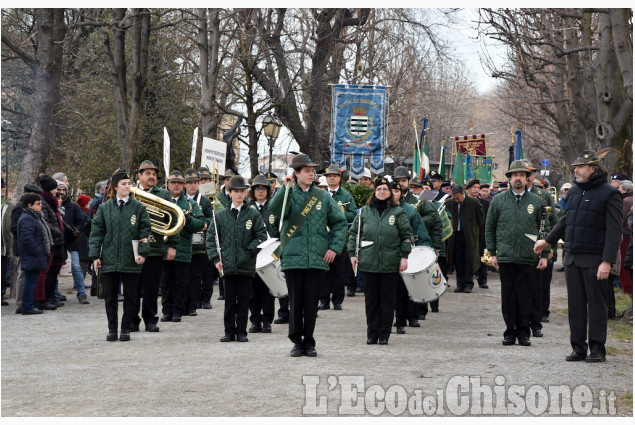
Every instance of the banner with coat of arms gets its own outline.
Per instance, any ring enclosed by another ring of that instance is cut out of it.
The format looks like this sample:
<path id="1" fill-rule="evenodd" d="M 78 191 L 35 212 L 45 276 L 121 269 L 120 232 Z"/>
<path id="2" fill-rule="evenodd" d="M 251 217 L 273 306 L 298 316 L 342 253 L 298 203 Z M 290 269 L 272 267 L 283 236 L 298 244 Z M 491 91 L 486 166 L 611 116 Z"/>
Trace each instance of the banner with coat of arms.
<path id="1" fill-rule="evenodd" d="M 359 177 L 363 174 L 365 159 L 369 158 L 369 168 L 375 175 L 384 171 L 385 141 L 386 93 L 386 86 L 335 85 L 333 91 L 332 125 L 331 138 L 331 163 L 342 169 L 346 169 L 346 156 L 350 156 L 350 174 L 354 177 Z"/>

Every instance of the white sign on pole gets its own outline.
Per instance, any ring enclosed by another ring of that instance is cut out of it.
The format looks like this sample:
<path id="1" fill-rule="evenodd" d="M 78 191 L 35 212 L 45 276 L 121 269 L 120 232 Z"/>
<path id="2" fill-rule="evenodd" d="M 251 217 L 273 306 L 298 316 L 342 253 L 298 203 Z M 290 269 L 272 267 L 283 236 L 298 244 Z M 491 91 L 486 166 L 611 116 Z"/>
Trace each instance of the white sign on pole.
<path id="1" fill-rule="evenodd" d="M 196 127 L 193 134 L 193 141 L 192 146 L 190 163 L 192 168 L 194 166 L 196 149 L 197 145 L 198 133 L 198 127 Z"/>
<path id="2" fill-rule="evenodd" d="M 225 171 L 227 151 L 227 146 L 224 142 L 209 138 L 203 137 L 201 162 L 201 166 L 207 166 L 212 172 L 215 167 L 219 175 L 224 175 Z"/>

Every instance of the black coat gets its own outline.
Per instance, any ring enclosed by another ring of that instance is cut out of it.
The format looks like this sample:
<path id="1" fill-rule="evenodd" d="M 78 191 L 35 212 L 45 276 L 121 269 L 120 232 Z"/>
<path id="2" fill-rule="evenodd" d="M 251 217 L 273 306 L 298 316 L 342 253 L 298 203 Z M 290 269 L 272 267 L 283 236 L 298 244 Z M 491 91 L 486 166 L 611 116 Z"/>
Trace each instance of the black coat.
<path id="1" fill-rule="evenodd" d="M 18 221 L 17 226 L 17 237 L 20 256 L 21 269 L 25 271 L 46 271 L 48 268 L 48 253 L 46 253 L 42 230 L 36 219 L 27 212 L 23 212 Z"/>
<path id="2" fill-rule="evenodd" d="M 461 208 L 461 223 L 466 242 L 468 254 L 472 270 L 475 271 L 479 269 L 480 265 L 479 238 L 479 230 L 485 218 L 483 208 L 478 200 L 465 195 Z M 458 226 L 458 204 L 453 198 L 449 198 L 445 203 L 446 207 L 452 216 L 452 223 L 454 234 L 449 240 L 449 256 L 448 260 L 451 267 L 454 263 L 454 239 Z"/>
<path id="3" fill-rule="evenodd" d="M 64 222 L 72 226 L 83 234 L 84 234 L 83 242 L 86 246 L 85 230 L 85 226 L 88 220 L 88 214 L 83 211 L 76 203 L 70 201 L 70 197 L 67 196 L 63 202 L 63 206 L 65 209 L 65 213 L 63 218 Z M 79 251 L 79 237 L 72 242 L 66 244 L 66 249 L 69 251 Z M 86 252 L 88 247 L 83 247 Z"/>
<path id="4" fill-rule="evenodd" d="M 19 219 L 22 214 L 23 210 L 22 202 L 20 199 L 14 206 L 11 215 L 11 232 L 13 236 L 13 240 L 12 245 L 13 256 L 19 256 L 18 241 L 17 232 Z"/>

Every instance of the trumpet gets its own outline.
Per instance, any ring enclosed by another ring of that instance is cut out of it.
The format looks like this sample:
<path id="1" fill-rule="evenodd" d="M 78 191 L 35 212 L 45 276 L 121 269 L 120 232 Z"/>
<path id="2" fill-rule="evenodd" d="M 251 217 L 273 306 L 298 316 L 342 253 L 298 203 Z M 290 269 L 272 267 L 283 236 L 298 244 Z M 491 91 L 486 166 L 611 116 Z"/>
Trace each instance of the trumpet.
<path id="1" fill-rule="evenodd" d="M 559 203 L 558 202 L 557 188 L 554 186 L 550 186 L 548 189 L 548 190 L 550 194 L 553 198 L 555 203 Z"/>
<path id="2" fill-rule="evenodd" d="M 185 216 L 183 211 L 175 204 L 138 188 L 134 187 L 131 190 L 131 196 L 142 203 L 146 208 L 150 219 L 152 231 L 166 237 L 174 235 L 180 232 L 183 228 L 185 224 Z M 176 216 L 176 220 L 172 219 Z"/>
<path id="3" fill-rule="evenodd" d="M 481 262 L 485 263 L 486 265 L 490 266 L 493 264 L 493 260 L 491 255 L 488 249 L 484 249 L 484 252 L 482 257 L 481 258 Z"/>

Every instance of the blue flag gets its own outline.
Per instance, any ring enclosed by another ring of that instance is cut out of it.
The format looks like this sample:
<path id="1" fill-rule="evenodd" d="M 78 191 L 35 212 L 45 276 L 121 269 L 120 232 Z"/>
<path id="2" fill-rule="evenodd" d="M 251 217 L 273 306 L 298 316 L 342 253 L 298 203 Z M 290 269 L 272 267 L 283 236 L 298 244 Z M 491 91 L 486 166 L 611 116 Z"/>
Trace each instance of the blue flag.
<path id="1" fill-rule="evenodd" d="M 350 174 L 354 177 L 360 177 L 363 173 L 365 160 L 368 156 L 370 170 L 376 174 L 383 172 L 384 168 L 385 142 L 385 120 L 386 90 L 385 86 L 335 85 L 333 91 L 332 125 L 331 140 L 331 163 L 342 169 L 346 168 L 346 156 L 350 156 Z"/>
<path id="2" fill-rule="evenodd" d="M 521 139 L 522 129 L 519 129 L 515 131 L 516 139 L 515 160 L 519 160 L 524 159 L 523 156 L 522 143 Z"/>

